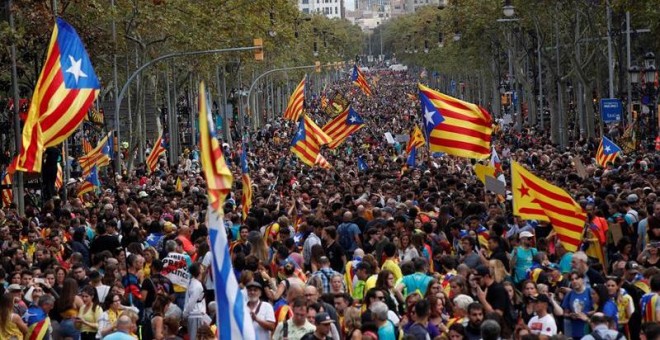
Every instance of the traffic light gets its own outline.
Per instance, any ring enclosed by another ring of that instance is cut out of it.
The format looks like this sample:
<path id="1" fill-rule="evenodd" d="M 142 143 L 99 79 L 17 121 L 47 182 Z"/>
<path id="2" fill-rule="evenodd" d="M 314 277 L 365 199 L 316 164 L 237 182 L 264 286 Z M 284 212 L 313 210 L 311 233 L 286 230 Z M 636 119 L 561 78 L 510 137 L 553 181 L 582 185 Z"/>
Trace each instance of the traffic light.
<path id="1" fill-rule="evenodd" d="M 263 61 L 264 59 L 263 40 L 260 38 L 254 38 L 254 47 L 256 48 L 254 54 L 255 60 L 259 61 Z"/>
<path id="2" fill-rule="evenodd" d="M 315 71 L 316 73 L 320 73 L 321 71 L 321 65 L 320 61 L 316 61 L 315 64 Z"/>

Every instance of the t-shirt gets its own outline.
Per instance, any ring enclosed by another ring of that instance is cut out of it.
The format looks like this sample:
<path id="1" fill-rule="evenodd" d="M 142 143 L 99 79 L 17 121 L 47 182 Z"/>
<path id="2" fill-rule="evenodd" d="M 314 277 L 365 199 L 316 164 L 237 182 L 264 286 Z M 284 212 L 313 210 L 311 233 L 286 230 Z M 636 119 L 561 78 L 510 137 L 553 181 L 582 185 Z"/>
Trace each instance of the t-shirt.
<path id="1" fill-rule="evenodd" d="M 571 262 L 572 262 L 573 253 L 567 253 L 562 256 L 562 257 L 559 263 L 559 267 L 560 271 L 562 274 L 566 274 L 571 272 L 572 268 Z"/>
<path id="2" fill-rule="evenodd" d="M 506 322 L 512 325 L 514 321 L 511 317 L 511 314 L 506 312 L 512 309 L 510 298 L 508 298 L 508 294 L 504 286 L 500 283 L 492 283 L 487 289 L 486 300 L 491 306 L 494 309 L 502 311 L 504 319 Z"/>
<path id="3" fill-rule="evenodd" d="M 528 327 L 533 334 L 541 335 L 552 336 L 557 334 L 557 328 L 556 323 L 554 317 L 550 314 L 546 314 L 545 316 L 540 318 L 537 316 L 533 316 L 528 323 Z"/>
<path id="4" fill-rule="evenodd" d="M 337 230 L 338 238 L 338 242 L 341 247 L 350 255 L 354 252 L 358 245 L 355 240 L 355 236 L 361 234 L 360 230 L 356 224 L 351 222 L 343 223 L 339 225 Z"/>
<path id="5" fill-rule="evenodd" d="M 334 242 L 325 249 L 325 253 L 328 258 L 330 262 L 330 265 L 332 269 L 338 272 L 342 272 L 344 264 L 342 258 L 344 255 L 344 249 L 336 242 Z"/>
<path id="6" fill-rule="evenodd" d="M 117 331 L 108 335 L 103 338 L 105 340 L 136 340 L 132 336 L 126 333 Z"/>
<path id="7" fill-rule="evenodd" d="M 392 272 L 394 276 L 394 281 L 397 282 L 403 277 L 401 270 L 398 264 L 393 261 L 394 260 L 388 259 L 383 263 L 381 269 L 384 270 L 386 269 Z"/>
<path id="8" fill-rule="evenodd" d="M 275 322 L 275 317 L 273 308 L 271 304 L 267 302 L 259 302 L 255 309 L 254 309 L 256 316 L 260 319 L 268 321 Z M 257 339 L 270 339 L 271 337 L 270 331 L 263 328 L 255 321 L 253 321 L 253 325 L 255 330 L 255 334 Z"/>
<path id="9" fill-rule="evenodd" d="M 378 339 L 381 340 L 394 340 L 397 338 L 396 336 L 394 327 L 391 322 L 386 322 L 384 325 L 379 327 L 378 330 Z"/>
<path id="10" fill-rule="evenodd" d="M 406 334 L 415 338 L 413 339 L 420 340 L 429 340 L 431 339 L 427 329 L 422 325 L 418 323 L 414 323 L 407 331 Z"/>
<path id="11" fill-rule="evenodd" d="M 288 330 L 288 336 L 287 336 L 289 340 L 296 340 L 300 339 L 305 335 L 310 332 L 314 332 L 316 328 L 315 325 L 311 324 L 309 321 L 305 320 L 305 324 L 299 327 L 294 324 L 292 319 L 287 320 Z M 283 324 L 284 323 L 280 322 L 273 333 L 273 340 L 279 340 L 283 339 Z"/>
<path id="12" fill-rule="evenodd" d="M 208 251 L 204 256 L 202 260 L 202 264 L 204 267 L 206 272 L 204 285 L 207 290 L 215 290 L 213 279 L 212 256 L 212 252 Z"/>
<path id="13" fill-rule="evenodd" d="M 471 253 L 465 256 L 463 260 L 463 264 L 464 262 L 469 268 L 474 269 L 480 264 L 481 264 L 481 259 L 479 255 L 474 252 L 471 252 Z"/>
<path id="14" fill-rule="evenodd" d="M 423 296 L 425 295 L 427 290 L 428 284 L 432 279 L 432 277 L 422 273 L 416 273 L 404 276 L 401 283 L 406 287 L 406 293 L 409 294 L 419 290 Z"/>
<path id="15" fill-rule="evenodd" d="M 525 249 L 521 247 L 516 247 L 513 255 L 516 259 L 514 271 L 514 282 L 520 282 L 526 279 L 526 273 L 528 269 L 532 266 L 533 262 L 533 258 L 537 253 L 536 248 Z"/>
<path id="16" fill-rule="evenodd" d="M 586 314 L 593 310 L 593 304 L 590 293 L 590 288 L 586 287 L 584 291 L 580 293 L 578 293 L 574 290 L 565 296 L 561 306 L 565 310 L 567 310 L 571 313 L 577 313 L 581 312 Z M 577 319 L 573 319 L 567 316 L 564 319 L 564 330 L 565 334 L 574 338 L 580 338 L 587 334 L 587 322 Z"/>

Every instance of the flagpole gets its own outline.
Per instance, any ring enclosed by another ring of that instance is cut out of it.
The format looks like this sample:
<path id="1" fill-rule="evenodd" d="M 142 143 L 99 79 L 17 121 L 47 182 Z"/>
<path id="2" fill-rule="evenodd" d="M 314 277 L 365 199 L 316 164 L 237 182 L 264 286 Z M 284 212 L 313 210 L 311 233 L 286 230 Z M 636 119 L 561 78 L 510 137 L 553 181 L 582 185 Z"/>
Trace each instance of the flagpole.
<path id="1" fill-rule="evenodd" d="M 15 43 L 12 43 L 10 49 L 12 69 L 12 82 L 14 106 L 14 132 L 16 153 L 19 154 L 20 152 L 22 141 L 22 133 L 20 125 L 20 97 L 18 85 L 18 81 L 16 57 L 17 53 Z M 24 212 L 24 193 L 23 172 L 19 171 L 16 171 L 14 181 L 16 184 L 16 190 L 14 196 L 14 201 L 17 206 L 19 216 L 23 216 Z M 9 23 L 11 31 L 14 32 L 14 20 L 11 0 L 6 0 L 7 11 L 9 14 Z"/>
<path id="2" fill-rule="evenodd" d="M 113 51 L 112 55 L 113 61 L 113 95 L 116 109 L 114 119 L 116 139 L 116 144 L 117 148 L 114 153 L 115 159 L 115 167 L 114 171 L 115 175 L 115 181 L 118 181 L 116 175 L 121 175 L 122 171 L 121 170 L 121 141 L 119 112 L 118 107 L 120 104 L 118 98 L 118 77 L 117 54 L 116 22 L 114 13 L 115 5 L 115 0 L 111 0 L 111 7 L 113 11 L 111 29 L 112 27 Z M 115 144 L 113 140 L 113 149 Z"/>

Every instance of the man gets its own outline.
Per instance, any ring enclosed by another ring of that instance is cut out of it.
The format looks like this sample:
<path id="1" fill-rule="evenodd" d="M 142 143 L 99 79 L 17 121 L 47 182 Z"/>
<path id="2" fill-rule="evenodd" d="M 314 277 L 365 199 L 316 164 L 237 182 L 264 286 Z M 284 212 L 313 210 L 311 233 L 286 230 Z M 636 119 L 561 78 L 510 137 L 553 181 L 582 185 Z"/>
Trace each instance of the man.
<path id="1" fill-rule="evenodd" d="M 393 324 L 388 319 L 388 308 L 386 304 L 382 301 L 378 301 L 373 303 L 370 307 L 371 312 L 374 320 L 378 328 L 378 340 L 394 340 L 398 338 Z"/>
<path id="2" fill-rule="evenodd" d="M 598 340 L 602 339 L 617 340 L 621 340 L 625 339 L 625 335 L 621 333 L 614 329 L 610 329 L 609 325 L 612 320 L 607 316 L 602 313 L 598 312 L 592 315 L 590 319 L 590 326 L 592 330 L 592 333 L 588 334 L 581 338 L 581 340 Z"/>
<path id="3" fill-rule="evenodd" d="M 583 276 L 584 284 L 587 286 L 598 284 L 604 284 L 605 280 L 601 274 L 597 271 L 589 266 L 588 261 L 588 257 L 583 251 L 579 251 L 574 253 L 571 261 L 571 265 L 572 271 L 576 271 L 579 275 Z"/>
<path id="4" fill-rule="evenodd" d="M 96 232 L 97 236 L 91 243 L 89 248 L 90 250 L 90 256 L 94 257 L 93 256 L 106 250 L 113 252 L 118 248 L 121 247 L 118 237 L 113 235 L 108 234 L 108 231 L 104 222 L 99 222 L 96 227 Z"/>
<path id="5" fill-rule="evenodd" d="M 467 309 L 468 313 L 468 322 L 465 328 L 465 332 L 468 340 L 481 340 L 481 325 L 483 321 L 484 313 L 484 309 L 482 305 L 478 302 L 474 302 L 469 305 Z"/>
<path id="6" fill-rule="evenodd" d="M 495 282 L 491 267 L 481 265 L 476 268 L 476 278 L 479 284 L 476 286 L 477 294 L 479 301 L 483 307 L 485 313 L 495 312 L 502 316 L 504 320 L 504 327 L 509 327 L 509 325 L 513 325 L 515 320 L 513 320 L 509 312 L 512 308 L 511 303 L 506 290 L 502 284 Z"/>
<path id="7" fill-rule="evenodd" d="M 316 303 L 320 304 L 323 308 L 331 317 L 338 324 L 339 319 L 336 311 L 333 305 L 329 304 L 322 300 L 319 300 L 319 296 L 318 291 L 316 287 L 311 285 L 309 285 L 304 288 L 304 295 L 308 306 Z"/>
<path id="8" fill-rule="evenodd" d="M 50 319 L 48 316 L 49 312 L 54 308 L 55 298 L 51 295 L 42 295 L 27 311 L 23 316 L 23 318 L 28 327 L 28 331 L 26 339 L 40 339 L 49 340 L 51 339 L 50 328 Z"/>
<path id="9" fill-rule="evenodd" d="M 300 297 L 293 300 L 291 304 L 293 311 L 293 315 L 291 319 L 287 319 L 278 324 L 273 334 L 273 340 L 281 340 L 285 339 L 292 340 L 298 340 L 308 333 L 316 330 L 316 327 L 307 320 L 307 310 L 305 298 Z"/>
<path id="10" fill-rule="evenodd" d="M 271 339 L 271 331 L 275 330 L 276 325 L 274 311 L 272 306 L 269 302 L 261 301 L 262 289 L 261 284 L 255 281 L 251 281 L 246 285 L 248 296 L 248 301 L 247 305 L 250 310 L 250 314 L 252 318 L 254 328 L 257 339 Z"/>
<path id="11" fill-rule="evenodd" d="M 660 321 L 660 274 L 656 274 L 651 278 L 650 282 L 650 286 L 651 292 L 643 296 L 641 300 L 641 305 L 642 323 L 647 323 L 656 322 Z"/>
<path id="12" fill-rule="evenodd" d="M 424 300 L 421 300 L 414 304 L 414 320 L 414 324 L 408 328 L 407 336 L 411 336 L 418 340 L 430 340 L 430 336 L 427 329 L 428 325 L 428 320 L 430 313 L 430 306 L 428 301 Z"/>
<path id="13" fill-rule="evenodd" d="M 566 275 L 570 273 L 573 253 L 566 250 L 562 242 L 557 239 L 555 246 L 555 251 L 557 259 L 559 259 L 559 269 L 562 275 Z"/>
<path id="14" fill-rule="evenodd" d="M 511 267 L 513 271 L 513 278 L 515 283 L 520 283 L 526 279 L 527 270 L 529 270 L 533 263 L 533 259 L 538 252 L 536 248 L 531 247 L 531 240 L 534 235 L 528 231 L 524 231 L 519 234 L 520 245 L 514 249 L 511 258 Z"/>
<path id="15" fill-rule="evenodd" d="M 331 332 L 331 326 L 333 322 L 332 318 L 325 312 L 320 313 L 316 314 L 315 319 L 316 329 L 312 332 L 308 333 L 301 338 L 301 340 L 329 340 L 334 339 L 329 335 Z"/>
<path id="16" fill-rule="evenodd" d="M 345 309 L 352 305 L 353 300 L 352 299 L 348 293 L 341 293 L 335 295 L 333 300 L 335 309 L 339 317 L 339 324 L 343 326 L 343 321 L 344 313 Z"/>
<path id="17" fill-rule="evenodd" d="M 480 327 L 481 337 L 482 340 L 496 340 L 501 339 L 501 328 L 499 324 L 494 320 L 490 319 L 482 322 Z"/>
<path id="18" fill-rule="evenodd" d="M 340 245 L 336 242 L 337 234 L 335 227 L 331 226 L 324 228 L 322 234 L 322 240 L 325 245 L 324 250 L 326 255 L 329 259 L 331 268 L 337 272 L 341 272 L 344 268 L 346 261 L 346 257 L 344 251 Z"/>
<path id="19" fill-rule="evenodd" d="M 181 309 L 183 309 L 186 295 L 186 291 L 190 281 L 190 275 L 188 269 L 192 262 L 187 254 L 183 254 L 177 251 L 177 243 L 173 240 L 168 240 L 165 244 L 165 249 L 168 255 L 162 260 L 163 264 L 163 269 L 161 272 L 173 285 L 175 295 L 175 299 L 174 303 Z"/>
<path id="20" fill-rule="evenodd" d="M 190 266 L 190 273 L 191 279 L 187 291 L 185 299 L 185 306 L 183 310 L 183 318 L 187 320 L 187 330 L 191 339 L 196 339 L 197 330 L 204 323 L 209 321 L 206 312 L 206 304 L 204 296 L 204 289 L 200 280 L 201 278 L 201 269 L 199 263 L 195 263 Z"/>
<path id="21" fill-rule="evenodd" d="M 346 256 L 352 258 L 354 250 L 361 246 L 361 242 L 360 237 L 361 232 L 359 228 L 356 224 L 352 222 L 353 217 L 351 211 L 346 211 L 343 216 L 343 223 L 340 224 L 337 229 L 337 233 L 339 237 L 339 244 L 346 252 Z"/>
<path id="22" fill-rule="evenodd" d="M 460 257 L 460 262 L 466 264 L 469 268 L 473 269 L 477 267 L 481 262 L 480 256 L 476 253 L 475 249 L 476 245 L 476 241 L 473 237 L 467 236 L 461 239 L 461 243 L 464 253 L 464 255 Z"/>
<path id="23" fill-rule="evenodd" d="M 326 256 L 322 256 L 319 260 L 320 269 L 312 275 L 321 279 L 323 288 L 323 294 L 330 293 L 330 280 L 333 275 L 337 274 L 342 275 L 330 268 L 330 261 Z"/>
<path id="24" fill-rule="evenodd" d="M 397 282 L 403 277 L 403 275 L 400 267 L 396 260 L 396 256 L 397 250 L 396 245 L 388 242 L 383 248 L 383 252 L 385 256 L 385 260 L 382 265 L 381 269 L 384 270 L 386 269 L 392 272 L 394 276 L 394 281 Z"/>
<path id="25" fill-rule="evenodd" d="M 134 340 L 135 338 L 130 335 L 134 325 L 130 317 L 126 315 L 121 315 L 116 322 L 116 331 L 102 338 L 105 340 Z"/>
<path id="26" fill-rule="evenodd" d="M 427 269 L 427 265 L 425 259 L 419 257 L 413 259 L 413 263 L 415 268 L 415 273 L 408 275 L 404 276 L 400 283 L 397 285 L 396 289 L 400 292 L 406 291 L 406 296 L 411 293 L 419 290 L 423 297 L 425 295 L 427 290 L 428 284 L 433 278 L 426 274 Z"/>
<path id="27" fill-rule="evenodd" d="M 81 264 L 77 264 L 72 267 L 73 277 L 77 282 L 78 284 L 79 289 L 81 289 L 88 285 L 90 281 L 85 270 L 84 266 Z"/>
<path id="28" fill-rule="evenodd" d="M 594 309 L 593 302 L 591 298 L 591 290 L 584 282 L 584 276 L 576 271 L 572 271 L 569 276 L 572 290 L 564 288 L 567 293 L 561 305 L 564 310 L 564 334 L 577 339 L 582 337 L 586 334 L 585 331 L 588 319 L 587 314 Z M 576 255 L 582 252 L 577 252 Z"/>
<path id="29" fill-rule="evenodd" d="M 548 313 L 548 307 L 550 303 L 550 300 L 548 296 L 544 294 L 539 294 L 536 297 L 532 296 L 528 297 L 535 302 L 534 309 L 536 315 L 532 317 L 528 323 L 528 327 L 532 333 L 538 335 L 553 336 L 557 334 L 557 327 L 553 315 Z"/>
<path id="30" fill-rule="evenodd" d="M 309 233 L 303 245 L 303 254 L 305 269 L 307 271 L 311 271 L 311 261 L 312 255 L 311 250 L 314 245 L 322 245 L 321 238 L 317 235 L 322 235 L 322 229 L 323 227 L 320 221 L 315 220 L 307 221 L 307 229 Z"/>
<path id="31" fill-rule="evenodd" d="M 125 288 L 125 294 L 128 298 L 129 304 L 137 307 L 137 308 L 142 310 L 144 307 L 144 303 L 148 295 L 148 290 L 143 288 L 137 273 L 142 270 L 144 266 L 144 258 L 140 255 L 132 254 L 127 257 L 127 274 L 122 279 L 122 283 Z M 145 283 L 149 280 L 144 280 L 143 283 Z"/>

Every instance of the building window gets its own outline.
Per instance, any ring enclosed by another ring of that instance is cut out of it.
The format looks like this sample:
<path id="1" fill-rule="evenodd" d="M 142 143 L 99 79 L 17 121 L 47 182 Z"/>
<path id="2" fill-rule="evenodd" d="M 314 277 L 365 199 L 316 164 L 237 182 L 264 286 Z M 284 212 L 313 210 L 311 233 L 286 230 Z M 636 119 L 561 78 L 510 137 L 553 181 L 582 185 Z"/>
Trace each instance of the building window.
<path id="1" fill-rule="evenodd" d="M 308 8 L 304 8 L 303 10 L 302 8 L 302 13 L 307 14 L 309 14 L 309 9 Z"/>
<path id="2" fill-rule="evenodd" d="M 335 14 L 338 14 L 338 7 L 335 7 Z"/>
<path id="3" fill-rule="evenodd" d="M 305 5 L 309 4 L 309 0 L 302 0 L 301 4 L 302 3 L 304 5 Z"/>

